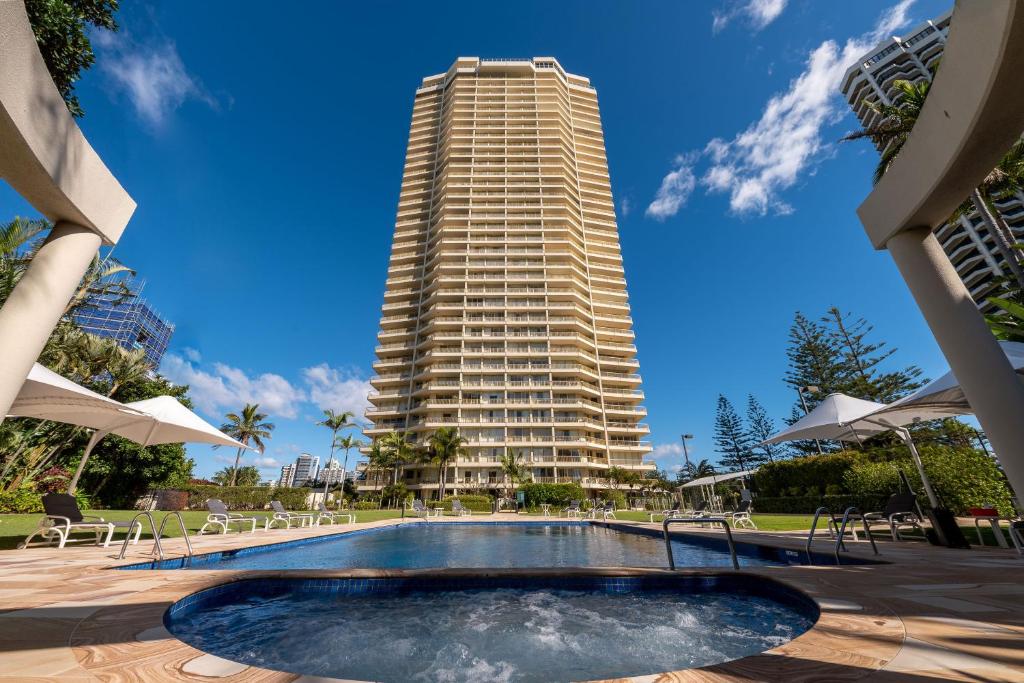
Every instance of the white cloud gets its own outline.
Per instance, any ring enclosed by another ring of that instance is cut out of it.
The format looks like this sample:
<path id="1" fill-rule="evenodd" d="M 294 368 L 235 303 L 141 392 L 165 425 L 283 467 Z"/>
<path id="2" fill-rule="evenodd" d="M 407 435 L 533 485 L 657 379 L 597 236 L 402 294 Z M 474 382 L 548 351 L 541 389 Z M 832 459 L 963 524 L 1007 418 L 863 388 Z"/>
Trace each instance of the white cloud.
<path id="1" fill-rule="evenodd" d="M 714 138 L 705 147 L 703 155 L 710 163 L 701 175 L 700 183 L 708 193 L 728 193 L 730 210 L 733 214 L 763 216 L 769 213 L 783 215 L 793 212 L 792 207 L 779 196 L 781 192 L 791 187 L 824 156 L 828 146 L 822 139 L 822 129 L 842 117 L 846 105 L 837 95 L 841 76 L 850 65 L 879 41 L 907 24 L 909 9 L 914 0 L 903 0 L 882 14 L 873 30 L 861 36 L 848 39 L 841 47 L 836 41 L 827 40 L 810 52 L 803 71 L 791 81 L 786 90 L 771 97 L 766 104 L 759 119 L 729 140 Z M 689 166 L 678 166 L 665 176 L 647 215 L 659 220 L 675 215 L 684 203 L 689 192 L 673 194 L 665 190 L 674 184 L 680 171 L 684 169 L 692 175 L 694 171 L 692 160 Z"/>
<path id="2" fill-rule="evenodd" d="M 620 212 L 623 217 L 627 217 L 631 213 L 632 207 L 632 203 L 629 197 L 623 197 L 620 202 Z"/>
<path id="3" fill-rule="evenodd" d="M 252 461 L 257 467 L 264 468 L 279 468 L 282 464 L 281 462 L 272 457 L 257 457 Z"/>
<path id="4" fill-rule="evenodd" d="M 676 215 L 681 207 L 685 204 L 696 185 L 696 178 L 693 171 L 691 155 L 681 155 L 676 158 L 676 167 L 664 177 L 654 199 L 646 209 L 645 215 L 659 221 L 663 221 L 667 218 Z"/>
<path id="5" fill-rule="evenodd" d="M 127 96 L 139 118 L 154 128 L 158 128 L 168 115 L 190 99 L 198 100 L 214 108 L 218 108 L 218 103 L 187 70 L 181 59 L 173 42 L 165 40 L 152 40 L 137 44 L 127 34 L 96 31 L 91 36 L 100 48 L 107 53 L 98 60 L 104 72 L 108 74 L 115 89 Z"/>
<path id="6" fill-rule="evenodd" d="M 327 362 L 304 369 L 302 373 L 309 390 L 310 400 L 323 410 L 348 411 L 354 413 L 357 419 L 362 419 L 364 413 L 369 404 L 367 396 L 371 389 L 369 381 L 360 378 L 351 372 L 332 367 Z"/>
<path id="7" fill-rule="evenodd" d="M 306 397 L 304 392 L 290 383 L 282 376 L 272 373 L 265 373 L 251 377 L 241 370 L 222 363 L 214 363 L 211 371 L 201 369 L 180 355 L 170 353 L 165 356 L 160 369 L 161 373 L 176 384 L 186 384 L 190 386 L 189 394 L 199 409 L 209 414 L 217 414 L 227 410 L 239 410 L 245 402 L 259 404 L 262 410 L 274 417 L 293 418 L 298 414 L 298 406 Z"/>
<path id="8" fill-rule="evenodd" d="M 669 443 L 665 444 L 659 444 L 655 445 L 650 455 L 651 458 L 655 459 L 678 456 L 683 454 L 683 450 L 680 443 Z"/>
<path id="9" fill-rule="evenodd" d="M 197 363 L 201 361 L 201 355 L 199 351 L 193 348 L 187 347 L 182 348 L 182 355 L 189 361 L 193 363 Z"/>
<path id="10" fill-rule="evenodd" d="M 732 21 L 737 18 L 743 18 L 755 32 L 761 30 L 769 25 L 782 14 L 789 0 L 748 0 L 740 4 L 733 3 L 731 7 L 725 10 L 712 11 L 713 21 L 712 28 L 714 33 L 721 31 Z"/>

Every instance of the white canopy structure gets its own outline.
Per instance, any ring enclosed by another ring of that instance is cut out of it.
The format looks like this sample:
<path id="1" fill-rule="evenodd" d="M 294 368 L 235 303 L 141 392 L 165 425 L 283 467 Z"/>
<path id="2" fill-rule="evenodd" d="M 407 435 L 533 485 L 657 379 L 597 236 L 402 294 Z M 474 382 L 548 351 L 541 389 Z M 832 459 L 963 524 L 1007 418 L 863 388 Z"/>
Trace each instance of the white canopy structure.
<path id="1" fill-rule="evenodd" d="M 884 407 L 871 415 L 871 419 L 889 424 L 903 425 L 915 422 L 946 418 L 975 412 L 967 401 L 963 390 L 952 372 L 948 372 L 912 394 Z M 1004 341 L 998 343 L 1022 382 L 1024 382 L 1024 343 Z"/>
<path id="2" fill-rule="evenodd" d="M 711 485 L 738 478 L 749 477 L 757 471 L 752 469 L 744 471 L 724 473 L 695 479 L 682 485 L 681 488 L 685 488 Z"/>
<path id="3" fill-rule="evenodd" d="M 829 394 L 814 410 L 789 427 L 761 443 L 768 444 L 804 439 L 816 439 L 860 442 L 864 438 L 893 430 L 907 444 L 932 508 L 938 507 L 939 503 L 915 445 L 907 428 L 873 417 L 887 408 L 884 404 L 858 399 L 839 393 Z"/>
<path id="4" fill-rule="evenodd" d="M 168 443 L 196 442 L 245 448 L 245 444 L 228 437 L 170 396 L 165 396 L 124 404 L 87 389 L 36 363 L 9 411 L 10 417 L 28 417 L 77 425 L 95 430 L 89 441 L 69 486 L 69 493 L 73 493 L 87 461 L 96 444 L 108 434 L 112 433 L 144 446 Z"/>

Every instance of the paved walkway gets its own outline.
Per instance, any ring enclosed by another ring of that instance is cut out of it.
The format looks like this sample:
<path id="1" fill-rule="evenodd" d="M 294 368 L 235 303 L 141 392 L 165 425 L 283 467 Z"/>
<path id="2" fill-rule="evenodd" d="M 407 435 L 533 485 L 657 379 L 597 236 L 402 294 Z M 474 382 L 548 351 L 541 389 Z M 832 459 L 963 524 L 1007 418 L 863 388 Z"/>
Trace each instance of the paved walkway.
<path id="1" fill-rule="evenodd" d="M 811 595 L 821 605 L 822 617 L 811 631 L 769 652 L 717 666 L 632 679 L 638 683 L 681 681 L 938 681 L 1024 681 L 1024 562 L 1011 551 L 988 548 L 960 552 L 921 544 L 879 542 L 883 560 L 892 564 L 833 567 L 755 567 L 742 571 L 782 581 Z M 239 571 L 217 570 L 110 572 L 111 566 L 150 559 L 151 542 L 131 546 L 124 562 L 114 560 L 119 547 L 74 546 L 61 551 L 47 548 L 0 552 L 0 679 L 24 681 L 326 681 L 258 669 L 202 653 L 173 638 L 162 626 L 162 614 L 178 599 L 209 586 L 256 576 L 325 577 L 398 575 L 437 573 L 432 570 Z M 196 554 L 394 524 L 421 523 L 406 519 L 352 525 L 211 536 L 193 539 Z M 740 540 L 797 549 L 803 546 L 803 533 L 734 532 Z M 661 569 L 555 570 L 559 573 L 665 573 Z M 167 555 L 183 552 L 183 540 L 165 540 Z M 867 543 L 848 543 L 853 555 L 870 556 Z M 512 515 L 474 516 L 473 521 L 511 521 Z M 721 535 L 721 530 L 687 529 L 687 533 Z M 446 574 L 472 573 L 479 570 L 444 570 Z M 661 527 L 621 521 L 620 526 Z"/>

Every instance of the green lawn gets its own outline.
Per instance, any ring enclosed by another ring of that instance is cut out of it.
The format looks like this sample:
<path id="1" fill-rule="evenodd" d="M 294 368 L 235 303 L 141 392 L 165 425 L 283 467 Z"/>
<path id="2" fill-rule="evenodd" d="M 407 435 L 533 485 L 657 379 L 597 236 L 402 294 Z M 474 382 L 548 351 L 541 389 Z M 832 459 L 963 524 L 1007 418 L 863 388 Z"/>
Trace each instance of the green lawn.
<path id="1" fill-rule="evenodd" d="M 0 514 L 0 550 L 14 549 L 38 524 L 42 514 Z M 402 514 L 397 510 L 361 510 L 355 512 L 357 522 L 367 522 L 398 517 Z M 138 512 L 129 510 L 101 510 L 97 511 L 88 511 L 84 514 L 96 515 L 111 521 L 129 521 Z M 206 511 L 186 511 L 181 513 L 190 534 L 198 531 L 204 523 L 207 515 Z M 165 531 L 165 537 L 181 536 L 176 522 L 169 521 Z M 154 520 L 159 525 L 164 513 L 154 512 Z M 150 538 L 149 529 L 145 527 L 141 538 Z M 115 534 L 115 540 L 123 540 L 123 534 L 119 532 Z M 267 513 L 252 513 L 257 517 L 271 514 Z"/>

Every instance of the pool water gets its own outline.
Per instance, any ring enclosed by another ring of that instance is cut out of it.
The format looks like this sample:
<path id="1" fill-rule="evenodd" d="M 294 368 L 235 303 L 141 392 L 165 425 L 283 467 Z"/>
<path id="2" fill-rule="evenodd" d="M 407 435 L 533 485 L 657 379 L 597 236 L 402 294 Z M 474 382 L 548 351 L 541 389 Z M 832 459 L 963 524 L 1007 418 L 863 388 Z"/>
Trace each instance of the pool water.
<path id="1" fill-rule="evenodd" d="M 667 563 L 664 541 L 659 537 L 619 531 L 586 523 L 417 523 L 361 531 L 277 546 L 266 546 L 196 557 L 191 562 L 176 560 L 156 564 L 134 565 L 126 568 L 172 568 L 178 566 L 197 569 L 322 569 L 349 568 L 612 567 L 665 567 Z M 732 567 L 727 549 L 673 540 L 673 549 L 676 566 Z M 739 558 L 742 566 L 787 564 L 777 556 L 750 553 Z"/>
<path id="2" fill-rule="evenodd" d="M 650 674 L 723 662 L 777 647 L 807 630 L 817 617 L 809 608 L 736 586 L 716 587 L 713 578 L 651 587 L 636 579 L 571 578 L 576 587 L 562 588 L 556 579 L 540 579 L 535 588 L 491 586 L 452 591 L 450 580 L 435 590 L 422 585 L 412 590 L 381 585 L 367 589 L 367 581 L 341 580 L 340 590 L 324 587 L 325 582 L 241 582 L 214 597 L 171 610 L 165 622 L 173 635 L 196 648 L 234 661 L 293 673 L 363 681 L 528 682 L 574 681 Z"/>

